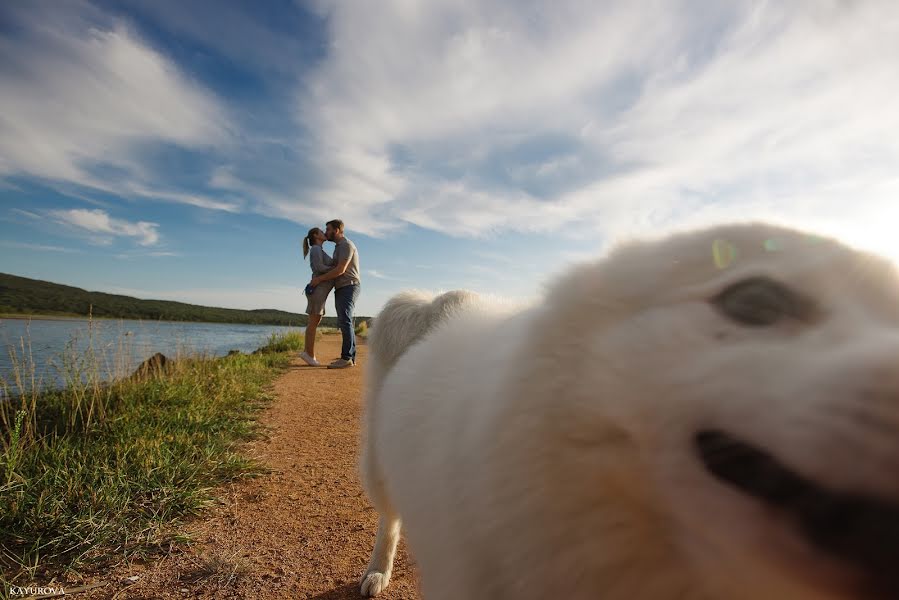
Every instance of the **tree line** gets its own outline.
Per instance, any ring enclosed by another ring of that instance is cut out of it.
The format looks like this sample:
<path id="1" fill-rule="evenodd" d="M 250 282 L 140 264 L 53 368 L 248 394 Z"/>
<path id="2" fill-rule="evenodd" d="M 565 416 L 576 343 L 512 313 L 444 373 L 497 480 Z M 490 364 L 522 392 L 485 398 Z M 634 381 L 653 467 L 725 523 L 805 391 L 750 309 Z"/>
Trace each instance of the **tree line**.
<path id="1" fill-rule="evenodd" d="M 0 314 L 24 314 L 58 316 L 92 316 L 100 318 L 113 318 L 196 322 L 231 323 L 290 326 L 306 326 L 307 315 L 272 309 L 243 310 L 202 306 L 179 302 L 160 300 L 147 300 L 121 295 L 87 291 L 79 288 L 7 274 L 0 273 Z M 325 317 L 322 326 L 337 327 L 336 317 Z M 303 301 L 298 290 L 298 302 Z"/>

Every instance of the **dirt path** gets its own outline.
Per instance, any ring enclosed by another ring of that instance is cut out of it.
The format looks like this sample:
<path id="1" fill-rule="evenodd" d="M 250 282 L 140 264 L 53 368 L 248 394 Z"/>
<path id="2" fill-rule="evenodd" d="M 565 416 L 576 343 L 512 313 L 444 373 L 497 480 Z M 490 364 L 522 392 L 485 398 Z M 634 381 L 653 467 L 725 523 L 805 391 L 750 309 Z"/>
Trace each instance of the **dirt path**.
<path id="1" fill-rule="evenodd" d="M 231 484 L 221 491 L 222 503 L 185 528 L 195 542 L 150 565 L 135 565 L 116 574 L 116 583 L 88 595 L 92 598 L 108 598 L 117 592 L 116 599 L 187 598 L 305 598 L 322 600 L 359 599 L 358 580 L 366 565 L 376 529 L 376 515 L 362 489 L 356 469 L 361 402 L 362 368 L 331 370 L 309 367 L 297 360 L 274 384 L 276 399 L 261 420 L 270 428 L 268 439 L 253 442 L 247 450 L 272 469 L 272 474 Z M 418 599 L 415 576 L 402 542 L 393 579 L 383 599 Z M 339 336 L 327 336 L 318 341 L 317 354 L 328 361 L 339 354 Z M 365 363 L 366 346 L 360 346 L 358 362 Z M 135 584 L 125 579 L 137 576 Z"/>

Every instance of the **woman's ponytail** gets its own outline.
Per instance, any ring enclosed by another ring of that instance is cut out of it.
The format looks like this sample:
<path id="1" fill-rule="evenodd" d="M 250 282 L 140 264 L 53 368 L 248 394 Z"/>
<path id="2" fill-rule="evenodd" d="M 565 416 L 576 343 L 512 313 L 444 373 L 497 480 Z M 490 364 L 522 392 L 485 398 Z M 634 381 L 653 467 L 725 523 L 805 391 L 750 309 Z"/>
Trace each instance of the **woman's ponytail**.
<path id="1" fill-rule="evenodd" d="M 316 234 L 321 233 L 321 228 L 315 227 L 308 231 L 307 235 L 303 241 L 303 254 L 304 260 L 309 252 L 311 246 L 314 245 L 314 237 Z"/>

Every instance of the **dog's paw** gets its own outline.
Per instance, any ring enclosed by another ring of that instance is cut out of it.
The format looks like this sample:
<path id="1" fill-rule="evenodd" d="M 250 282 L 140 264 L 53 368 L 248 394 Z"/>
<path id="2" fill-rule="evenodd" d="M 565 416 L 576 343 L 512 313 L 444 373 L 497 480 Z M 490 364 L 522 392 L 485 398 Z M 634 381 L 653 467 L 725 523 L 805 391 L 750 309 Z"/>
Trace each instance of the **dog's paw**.
<path id="1" fill-rule="evenodd" d="M 360 590 L 362 596 L 367 597 L 371 597 L 376 596 L 382 592 L 387 586 L 389 582 L 389 576 L 379 571 L 369 571 L 362 578 Z"/>

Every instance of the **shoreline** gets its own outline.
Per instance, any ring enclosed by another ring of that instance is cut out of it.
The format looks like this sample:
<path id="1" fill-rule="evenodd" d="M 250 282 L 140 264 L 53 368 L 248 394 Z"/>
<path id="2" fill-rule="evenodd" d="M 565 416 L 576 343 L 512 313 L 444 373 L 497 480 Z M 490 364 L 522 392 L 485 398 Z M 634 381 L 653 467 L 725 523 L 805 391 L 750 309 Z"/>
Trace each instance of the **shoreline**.
<path id="1" fill-rule="evenodd" d="M 130 321 L 160 323 L 176 323 L 180 324 L 189 323 L 221 325 L 240 325 L 300 328 L 305 327 L 305 325 L 262 323 L 234 322 L 210 321 L 199 321 L 155 319 L 97 316 L 54 314 L 49 315 L 41 314 L 0 313 L 0 321 L 5 319 L 16 320 L 64 321 Z"/>

